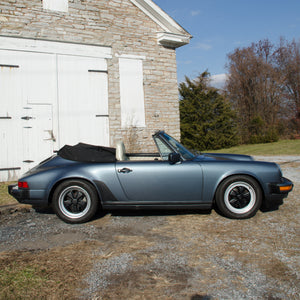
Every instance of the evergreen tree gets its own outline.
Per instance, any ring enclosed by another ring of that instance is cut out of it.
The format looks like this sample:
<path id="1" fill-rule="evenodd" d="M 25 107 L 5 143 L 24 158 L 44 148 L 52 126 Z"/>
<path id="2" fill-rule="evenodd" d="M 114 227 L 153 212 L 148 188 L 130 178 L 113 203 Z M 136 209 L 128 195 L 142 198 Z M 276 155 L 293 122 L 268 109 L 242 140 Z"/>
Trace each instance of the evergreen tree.
<path id="1" fill-rule="evenodd" d="M 180 106 L 181 136 L 182 143 L 188 148 L 194 150 L 220 149 L 233 146 L 238 143 L 237 133 L 235 119 L 235 115 L 231 109 L 230 105 L 224 96 L 219 93 L 217 89 L 209 86 L 209 74 L 206 70 L 194 80 L 191 80 L 187 77 L 185 77 L 185 82 L 181 83 L 179 87 L 180 97 L 181 95 Z"/>

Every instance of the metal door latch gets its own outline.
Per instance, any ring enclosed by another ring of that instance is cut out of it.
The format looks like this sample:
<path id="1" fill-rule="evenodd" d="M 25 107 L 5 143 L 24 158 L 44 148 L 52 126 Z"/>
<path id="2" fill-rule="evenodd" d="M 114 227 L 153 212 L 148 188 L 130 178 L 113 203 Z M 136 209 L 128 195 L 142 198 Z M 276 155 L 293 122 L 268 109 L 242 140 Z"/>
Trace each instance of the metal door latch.
<path id="1" fill-rule="evenodd" d="M 49 133 L 50 136 L 51 137 L 43 140 L 53 140 L 51 141 L 56 142 L 56 139 L 54 135 L 53 130 L 44 130 L 44 131 Z"/>
<path id="2" fill-rule="evenodd" d="M 121 168 L 123 169 L 118 169 L 118 173 L 128 173 L 132 172 L 132 169 L 126 168 Z"/>

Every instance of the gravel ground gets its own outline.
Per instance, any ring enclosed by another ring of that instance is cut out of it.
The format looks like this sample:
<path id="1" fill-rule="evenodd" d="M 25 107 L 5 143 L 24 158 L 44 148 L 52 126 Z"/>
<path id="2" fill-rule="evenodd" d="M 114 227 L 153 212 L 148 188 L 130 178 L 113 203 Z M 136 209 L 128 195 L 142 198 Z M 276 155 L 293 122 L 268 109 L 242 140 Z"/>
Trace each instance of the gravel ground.
<path id="1" fill-rule="evenodd" d="M 23 254 L 45 256 L 54 266 L 60 252 L 62 256 L 57 268 L 64 269 L 64 262 L 70 261 L 68 254 L 74 248 L 84 244 L 84 252 L 80 252 L 83 265 L 85 261 L 92 262 L 81 273 L 77 271 L 76 275 L 81 284 L 72 296 L 73 299 L 223 299 L 300 299 L 300 230 L 299 217 L 300 187 L 300 156 L 293 157 L 255 157 L 259 160 L 274 160 L 279 162 L 285 176 L 293 181 L 295 185 L 294 190 L 278 210 L 263 212 L 259 211 L 256 216 L 248 220 L 232 220 L 224 218 L 215 212 L 189 212 L 171 213 L 159 212 L 119 213 L 99 215 L 92 221 L 86 224 L 70 225 L 59 220 L 51 210 L 36 211 L 31 208 L 16 209 L 14 213 L 1 213 L 0 218 L 0 257 Z M 53 295 L 45 299 L 56 299 Z"/>

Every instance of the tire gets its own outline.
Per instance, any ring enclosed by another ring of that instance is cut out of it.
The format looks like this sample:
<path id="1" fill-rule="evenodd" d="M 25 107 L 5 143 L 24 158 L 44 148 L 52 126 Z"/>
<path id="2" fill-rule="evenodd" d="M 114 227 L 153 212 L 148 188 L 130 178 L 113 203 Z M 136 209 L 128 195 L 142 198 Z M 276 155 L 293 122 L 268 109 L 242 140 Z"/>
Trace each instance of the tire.
<path id="1" fill-rule="evenodd" d="M 216 203 L 217 207 L 224 216 L 234 219 L 244 219 L 249 218 L 255 215 L 258 210 L 261 206 L 262 202 L 262 192 L 260 187 L 258 183 L 252 178 L 248 176 L 240 175 L 242 176 L 233 176 L 226 179 L 221 183 L 217 190 L 216 195 Z"/>
<path id="2" fill-rule="evenodd" d="M 80 180 L 69 180 L 63 182 L 55 189 L 52 200 L 53 209 L 59 218 L 68 223 L 73 223 L 73 224 L 86 222 L 93 218 L 99 207 L 99 202 L 98 195 L 94 187 L 90 183 Z"/>

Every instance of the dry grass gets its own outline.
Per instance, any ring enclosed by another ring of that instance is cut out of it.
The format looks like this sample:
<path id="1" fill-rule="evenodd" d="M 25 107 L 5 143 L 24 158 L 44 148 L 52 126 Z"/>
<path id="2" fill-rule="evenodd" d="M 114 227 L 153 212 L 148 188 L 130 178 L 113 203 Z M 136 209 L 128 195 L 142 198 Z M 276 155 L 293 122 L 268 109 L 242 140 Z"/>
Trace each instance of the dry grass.
<path id="1" fill-rule="evenodd" d="M 92 266 L 92 252 L 99 247 L 100 242 L 81 242 L 65 247 L 61 247 L 46 251 L 22 251 L 4 252 L 0 253 L 0 300 L 15 299 L 76 299 L 80 293 L 80 289 L 83 284 L 81 279 Z"/>
<path id="2" fill-rule="evenodd" d="M 8 186 L 9 184 L 13 184 L 13 182 L 0 182 L 0 205 L 16 204 L 17 202 L 13 197 L 8 194 Z"/>

